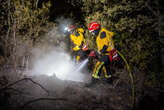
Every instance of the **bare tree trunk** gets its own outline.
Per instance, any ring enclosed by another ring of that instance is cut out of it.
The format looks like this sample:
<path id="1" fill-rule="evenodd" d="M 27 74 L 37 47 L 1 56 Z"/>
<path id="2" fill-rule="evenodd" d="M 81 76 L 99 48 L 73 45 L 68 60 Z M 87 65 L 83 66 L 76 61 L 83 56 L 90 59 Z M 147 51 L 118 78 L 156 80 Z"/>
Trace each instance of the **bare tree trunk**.
<path id="1" fill-rule="evenodd" d="M 7 7 L 8 11 L 8 16 L 7 20 L 8 26 L 8 30 L 6 36 L 5 40 L 4 38 L 5 43 L 4 48 L 5 48 L 4 52 L 5 58 L 7 55 L 9 50 L 7 49 L 9 44 L 8 44 L 10 32 L 11 30 L 11 18 L 10 20 L 11 14 L 10 8 L 11 6 L 11 0 L 8 0 L 8 7 L 7 5 L 8 9 Z M 8 62 L 9 61 L 5 62 L 8 63 Z"/>
<path id="2" fill-rule="evenodd" d="M 26 64 L 25 68 L 26 66 L 26 71 L 30 70 L 29 69 L 29 56 L 26 56 Z"/>
<path id="3" fill-rule="evenodd" d="M 9 25 L 8 30 L 6 35 L 6 39 L 8 39 L 10 31 L 10 13 L 11 15 L 10 8 L 10 0 L 8 0 L 8 27 Z"/>
<path id="4" fill-rule="evenodd" d="M 22 65 L 20 66 L 25 67 L 25 56 L 23 56 L 22 61 Z"/>
<path id="5" fill-rule="evenodd" d="M 13 53 L 13 57 L 14 71 L 16 72 L 17 67 L 17 63 L 16 52 L 17 51 L 16 48 L 17 44 L 16 37 L 16 22 L 14 18 L 13 32 L 13 44 L 14 42 L 13 48 L 12 55 Z"/>
<path id="6" fill-rule="evenodd" d="M 38 8 L 38 4 L 39 0 L 37 0 L 35 4 L 36 10 Z"/>

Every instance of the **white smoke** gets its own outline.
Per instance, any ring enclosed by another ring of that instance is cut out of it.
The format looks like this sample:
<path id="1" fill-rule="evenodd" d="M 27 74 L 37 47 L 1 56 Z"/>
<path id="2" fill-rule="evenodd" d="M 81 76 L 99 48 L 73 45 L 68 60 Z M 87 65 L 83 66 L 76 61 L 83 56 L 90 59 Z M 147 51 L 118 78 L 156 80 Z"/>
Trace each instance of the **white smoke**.
<path id="1" fill-rule="evenodd" d="M 37 48 L 33 49 L 32 52 L 32 53 L 34 57 L 32 59 L 32 65 L 31 63 L 32 68 L 31 71 L 32 75 L 46 75 L 50 77 L 54 77 L 55 76 L 60 79 L 65 80 L 79 81 L 81 82 L 85 80 L 86 79 L 85 75 L 81 72 L 80 73 L 80 69 L 77 72 L 79 66 L 75 64 L 75 63 L 69 53 L 65 50 L 67 45 L 63 42 L 60 42 L 58 46 L 53 46 L 55 45 L 48 44 L 48 46 L 43 44 Z M 68 23 L 69 24 L 73 22 L 69 19 L 60 18 L 62 19 L 58 19 L 58 27 L 55 27 L 50 30 L 45 37 L 47 37 L 51 38 L 54 42 L 57 38 L 62 37 L 66 37 L 64 36 L 63 36 L 63 32 L 61 32 L 60 33 L 59 28 L 61 29 L 65 27 Z M 83 67 L 79 67 L 81 68 Z"/>
<path id="2" fill-rule="evenodd" d="M 37 54 L 41 54 L 41 56 L 34 55 L 36 56 L 34 60 L 33 58 L 33 66 L 32 71 L 33 75 L 46 75 L 52 77 L 56 76 L 58 78 L 63 80 L 67 80 L 78 81 L 83 82 L 85 80 L 85 76 L 83 72 L 77 71 L 78 69 L 78 67 L 71 58 L 71 56 L 67 53 L 62 50 L 60 49 L 62 48 L 55 48 L 55 49 L 48 52 L 49 53 L 44 53 L 40 50 L 39 49 L 35 49 L 35 51 Z"/>
<path id="3" fill-rule="evenodd" d="M 66 30 L 67 26 L 68 26 L 75 23 L 74 22 L 73 20 L 68 18 L 66 19 L 63 17 L 60 18 L 59 17 L 56 21 L 58 24 L 59 32 L 66 33 L 67 29 Z"/>

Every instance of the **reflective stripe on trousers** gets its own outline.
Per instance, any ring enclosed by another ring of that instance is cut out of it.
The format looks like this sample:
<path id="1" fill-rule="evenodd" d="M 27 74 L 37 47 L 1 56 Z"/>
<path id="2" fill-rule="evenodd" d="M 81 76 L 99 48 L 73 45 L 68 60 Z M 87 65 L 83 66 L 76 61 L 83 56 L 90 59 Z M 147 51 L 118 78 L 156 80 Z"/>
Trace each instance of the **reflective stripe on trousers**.
<path id="1" fill-rule="evenodd" d="M 77 55 L 76 58 L 76 63 L 79 64 L 80 56 Z"/>
<path id="2" fill-rule="evenodd" d="M 92 76 L 92 77 L 97 79 L 100 78 L 100 73 L 101 71 L 100 70 L 101 70 L 101 66 L 103 70 L 105 75 L 105 78 L 110 78 L 111 76 L 110 74 L 108 75 L 108 74 L 104 65 L 104 62 L 97 61 L 96 65 L 95 66 Z M 103 67 L 102 67 L 103 66 Z"/>

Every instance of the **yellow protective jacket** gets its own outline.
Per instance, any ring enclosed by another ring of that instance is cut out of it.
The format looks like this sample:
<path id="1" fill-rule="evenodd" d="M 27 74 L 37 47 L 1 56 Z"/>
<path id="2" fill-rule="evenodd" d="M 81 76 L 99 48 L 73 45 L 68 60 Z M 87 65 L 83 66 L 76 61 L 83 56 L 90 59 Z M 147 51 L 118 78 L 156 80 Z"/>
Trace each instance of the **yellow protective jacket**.
<path id="1" fill-rule="evenodd" d="M 104 53 L 111 51 L 113 48 L 114 50 L 114 44 L 112 38 L 114 34 L 114 33 L 107 30 L 103 28 L 101 28 L 97 37 L 96 40 L 98 51 Z"/>
<path id="2" fill-rule="evenodd" d="M 75 30 L 77 31 L 72 34 L 70 34 L 70 38 L 73 43 L 74 47 L 73 45 L 73 50 L 76 51 L 80 50 L 82 48 L 83 44 L 84 43 L 85 43 L 84 33 L 84 29 L 82 28 L 78 28 Z"/>

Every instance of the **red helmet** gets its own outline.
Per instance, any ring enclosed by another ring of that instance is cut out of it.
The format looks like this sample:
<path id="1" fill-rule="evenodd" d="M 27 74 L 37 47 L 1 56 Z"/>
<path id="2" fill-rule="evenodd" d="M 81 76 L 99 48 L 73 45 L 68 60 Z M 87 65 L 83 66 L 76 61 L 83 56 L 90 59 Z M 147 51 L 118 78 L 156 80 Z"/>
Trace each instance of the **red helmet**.
<path id="1" fill-rule="evenodd" d="M 100 24 L 99 24 L 96 22 L 91 22 L 89 26 L 89 32 L 92 32 L 100 28 Z"/>

